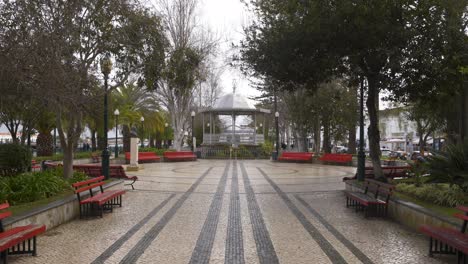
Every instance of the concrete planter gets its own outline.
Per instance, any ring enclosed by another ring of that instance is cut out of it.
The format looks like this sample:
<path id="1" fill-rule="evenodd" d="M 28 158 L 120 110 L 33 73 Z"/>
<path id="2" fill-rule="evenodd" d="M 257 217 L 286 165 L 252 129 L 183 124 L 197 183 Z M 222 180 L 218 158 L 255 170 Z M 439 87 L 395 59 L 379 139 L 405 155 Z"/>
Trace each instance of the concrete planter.
<path id="1" fill-rule="evenodd" d="M 31 211 L 15 216 L 8 217 L 4 222 L 6 228 L 8 229 L 12 227 L 28 225 L 29 224 L 46 225 L 47 229 L 48 230 L 59 225 L 67 222 L 79 217 L 79 207 L 76 195 L 70 195 L 70 196 L 43 206 L 36 208 Z M 104 185 L 104 189 L 115 189 L 113 188 L 121 189 L 123 185 L 123 180 L 117 180 Z"/>
<path id="2" fill-rule="evenodd" d="M 452 227 L 460 230 L 461 224 L 461 220 L 460 222 L 456 219 L 452 219 L 425 208 L 413 203 L 399 199 L 395 197 L 391 197 L 389 204 L 389 217 L 416 231 L 417 231 L 420 226 L 425 224 L 430 225 L 437 226 Z M 363 190 L 362 186 L 358 184 L 353 180 L 347 180 L 346 183 L 346 190 L 351 191 L 358 191 L 362 192 Z"/>

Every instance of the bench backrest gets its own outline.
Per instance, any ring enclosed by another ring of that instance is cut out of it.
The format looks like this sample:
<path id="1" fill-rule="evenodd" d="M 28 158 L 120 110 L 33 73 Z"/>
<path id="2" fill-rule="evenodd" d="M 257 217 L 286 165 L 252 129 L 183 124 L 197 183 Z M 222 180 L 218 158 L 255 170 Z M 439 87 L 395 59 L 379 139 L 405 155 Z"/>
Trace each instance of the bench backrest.
<path id="1" fill-rule="evenodd" d="M 307 152 L 282 152 L 281 156 L 282 155 L 284 157 L 301 157 L 305 156 L 308 157 L 312 157 L 313 153 Z"/>
<path id="2" fill-rule="evenodd" d="M 458 214 L 460 213 L 453 215 L 456 217 L 464 221 L 463 222 L 460 232 L 461 230 L 461 233 L 465 233 L 467 229 L 468 221 L 468 206 L 459 206 L 456 208 L 464 213 L 465 214 Z"/>
<path id="3" fill-rule="evenodd" d="M 373 194 L 374 198 L 378 198 L 380 194 L 380 196 L 385 197 L 385 201 L 388 202 L 389 199 L 395 189 L 395 186 L 390 184 L 385 183 L 371 179 L 365 179 L 365 186 L 364 193 L 369 195 L 370 193 Z"/>
<path id="4" fill-rule="evenodd" d="M 150 157 L 155 157 L 156 155 L 156 153 L 154 152 L 139 152 L 138 156 L 139 154 L 139 156 Z"/>
<path id="5" fill-rule="evenodd" d="M 328 160 L 346 161 L 352 162 L 352 154 L 346 154 L 328 153 L 324 153 L 321 159 Z"/>
<path id="6" fill-rule="evenodd" d="M 127 178 L 127 176 L 123 167 L 124 166 L 111 166 L 109 169 L 109 173 L 110 177 L 121 178 Z"/>
<path id="7" fill-rule="evenodd" d="M 9 204 L 6 200 L 5 203 L 1 204 L 0 205 L 0 211 L 4 212 L 0 212 L 0 232 L 4 232 L 3 219 L 4 219 L 12 215 L 13 214 L 9 211 L 3 211 L 8 208 L 9 208 Z"/>
<path id="8" fill-rule="evenodd" d="M 179 151 L 175 152 L 171 151 L 167 151 L 162 155 L 167 156 L 192 156 L 194 155 L 193 152 L 189 151 Z"/>
<path id="9" fill-rule="evenodd" d="M 79 201 L 81 201 L 81 195 L 80 195 L 82 192 L 89 191 L 90 195 L 93 196 L 93 189 L 99 187 L 100 191 L 103 192 L 104 178 L 104 176 L 101 176 L 93 178 L 83 181 L 75 183 L 71 185 L 75 188 L 75 194 L 76 192 Z"/>

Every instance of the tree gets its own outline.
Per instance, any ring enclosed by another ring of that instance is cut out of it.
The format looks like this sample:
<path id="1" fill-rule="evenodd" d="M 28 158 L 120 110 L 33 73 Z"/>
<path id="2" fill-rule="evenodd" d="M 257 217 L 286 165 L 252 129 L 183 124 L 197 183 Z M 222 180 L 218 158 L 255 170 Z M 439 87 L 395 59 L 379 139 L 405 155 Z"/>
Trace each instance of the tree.
<path id="1" fill-rule="evenodd" d="M 90 99 L 90 88 L 100 86 L 100 74 L 96 66 L 100 58 L 107 54 L 112 54 L 117 67 L 111 76 L 117 85 L 125 82 L 130 74 L 138 74 L 141 85 L 154 86 L 159 76 L 164 57 L 165 43 L 159 18 L 132 0 L 68 1 L 64 3 L 50 0 L 39 0 L 37 1 L 19 1 L 3 2 L 1 9 L 4 25 L 1 43 L 6 39 L 18 37 L 23 49 L 21 54 L 28 54 L 28 63 L 23 65 L 27 69 L 22 71 L 27 73 L 25 79 L 36 85 L 37 89 L 31 89 L 32 97 L 44 101 L 56 115 L 56 124 L 64 154 L 64 176 L 69 178 L 72 174 L 73 151 L 83 129 L 84 107 Z M 23 38 L 29 41 L 22 41 Z"/>
<path id="2" fill-rule="evenodd" d="M 438 106 L 434 104 L 429 105 L 427 102 L 419 101 L 409 106 L 407 114 L 406 114 L 408 119 L 414 121 L 416 124 L 416 131 L 419 137 L 419 150 L 422 156 L 424 154 L 425 148 L 428 137 L 438 130 L 441 130 L 445 128 L 445 120 L 438 113 L 439 111 L 435 109 Z"/>
<path id="3" fill-rule="evenodd" d="M 163 21 L 167 29 L 167 37 L 169 41 L 169 47 L 162 77 L 159 81 L 156 91 L 160 103 L 166 108 L 170 115 L 172 129 L 174 133 L 174 147 L 178 150 L 180 150 L 184 133 L 189 127 L 190 113 L 193 108 L 194 98 L 193 94 L 196 87 L 204 78 L 202 70 L 207 68 L 203 64 L 208 65 L 207 61 L 214 48 L 216 43 L 208 33 L 196 30 L 204 30 L 197 22 L 195 18 L 198 0 L 178 0 L 174 1 L 160 0 L 159 5 L 160 12 L 163 17 Z"/>
<path id="4" fill-rule="evenodd" d="M 380 164 L 380 135 L 378 127 L 378 103 L 380 91 L 387 90 L 392 94 L 404 87 L 411 87 L 415 80 L 421 80 L 428 76 L 421 68 L 431 62 L 419 59 L 421 53 L 413 52 L 413 47 L 420 45 L 425 46 L 424 40 L 436 39 L 438 43 L 443 43 L 443 35 L 431 35 L 430 28 L 419 30 L 417 21 L 424 20 L 435 25 L 445 27 L 443 22 L 445 14 L 431 11 L 436 5 L 454 7 L 447 11 L 457 18 L 452 21 L 460 21 L 460 14 L 466 14 L 466 1 L 460 1 L 425 1 L 409 0 L 355 1 L 298 1 L 259 0 L 251 2 L 251 7 L 257 17 L 254 23 L 245 30 L 246 37 L 240 46 L 241 53 L 240 58 L 242 67 L 246 73 L 275 79 L 283 83 L 285 88 L 294 88 L 301 84 L 309 84 L 308 89 L 316 89 L 318 84 L 334 76 L 345 74 L 354 79 L 365 78 L 367 98 L 366 104 L 370 121 L 368 132 L 370 144 L 370 153 L 376 177 L 384 180 Z M 463 34 L 466 29 L 460 31 L 460 27 L 453 27 Z M 437 58 L 444 58 L 445 51 Z M 436 69 L 435 74 L 442 72 Z"/>

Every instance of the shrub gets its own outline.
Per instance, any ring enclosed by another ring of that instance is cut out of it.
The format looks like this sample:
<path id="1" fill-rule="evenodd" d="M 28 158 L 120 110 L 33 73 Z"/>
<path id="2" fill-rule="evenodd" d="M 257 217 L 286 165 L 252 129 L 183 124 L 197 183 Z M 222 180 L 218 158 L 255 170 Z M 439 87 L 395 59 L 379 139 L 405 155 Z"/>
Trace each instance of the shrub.
<path id="1" fill-rule="evenodd" d="M 447 184 L 425 184 L 419 187 L 414 184 L 399 183 L 397 187 L 398 192 L 400 192 L 423 201 L 443 206 L 453 207 L 464 204 L 468 202 L 468 198 L 464 192 L 460 188 L 456 186 L 451 186 Z"/>
<path id="2" fill-rule="evenodd" d="M 145 147 L 143 148 L 139 148 L 139 152 L 153 152 L 159 156 L 163 156 L 163 153 L 167 151 L 173 151 L 175 150 L 165 149 L 161 149 L 150 147 Z"/>
<path id="3" fill-rule="evenodd" d="M 440 153 L 436 153 L 428 159 L 428 164 L 431 176 L 430 177 L 430 181 L 436 183 L 448 183 L 451 185 L 455 185 L 457 186 L 466 193 L 468 193 L 468 141 L 463 144 L 457 145 L 450 145 L 446 147 L 446 152 Z"/>
<path id="4" fill-rule="evenodd" d="M 87 179 L 87 176 L 82 173 L 75 172 L 72 178 L 67 181 L 63 177 L 63 168 L 57 168 L 57 169 L 42 171 L 43 172 L 24 173 L 15 177 L 4 177 L 0 179 L 0 201 L 8 200 L 10 204 L 15 205 L 31 202 L 38 200 L 48 198 L 63 193 L 64 191 L 72 189 L 71 184 L 77 181 L 81 181 Z"/>
<path id="5" fill-rule="evenodd" d="M 0 144 L 0 176 L 14 176 L 27 171 L 31 165 L 31 161 L 32 155 L 30 149 L 26 146 L 21 145 L 17 144 Z"/>

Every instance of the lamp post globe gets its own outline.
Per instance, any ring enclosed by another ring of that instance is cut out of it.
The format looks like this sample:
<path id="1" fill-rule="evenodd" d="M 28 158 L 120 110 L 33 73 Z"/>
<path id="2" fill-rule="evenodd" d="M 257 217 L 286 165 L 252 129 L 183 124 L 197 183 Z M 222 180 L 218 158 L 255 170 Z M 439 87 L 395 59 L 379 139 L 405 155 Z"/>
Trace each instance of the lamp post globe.
<path id="1" fill-rule="evenodd" d="M 192 120 L 191 126 L 191 130 L 192 144 L 191 148 L 192 152 L 193 152 L 195 148 L 194 143 L 194 118 L 196 114 L 195 111 L 191 111 L 191 122 Z"/>
<path id="2" fill-rule="evenodd" d="M 114 149 L 115 154 L 115 158 L 118 158 L 119 149 L 118 148 L 118 118 L 120 114 L 119 110 L 117 109 L 115 109 L 114 114 L 116 120 L 115 133 L 115 151 Z"/>
<path id="3" fill-rule="evenodd" d="M 110 155 L 108 147 L 108 135 L 107 137 L 108 129 L 108 79 L 109 75 L 112 70 L 112 60 L 108 54 L 101 59 L 100 64 L 101 71 L 104 77 L 104 126 L 103 130 L 104 140 L 104 147 L 101 155 L 102 159 L 102 173 L 106 179 L 110 178 L 109 177 L 109 157 Z"/>
<path id="4" fill-rule="evenodd" d="M 275 148 L 276 152 L 276 159 L 278 158 L 279 152 L 279 123 L 278 119 L 279 117 L 279 113 L 277 110 L 275 113 L 275 124 L 276 144 Z"/>

